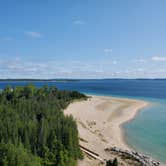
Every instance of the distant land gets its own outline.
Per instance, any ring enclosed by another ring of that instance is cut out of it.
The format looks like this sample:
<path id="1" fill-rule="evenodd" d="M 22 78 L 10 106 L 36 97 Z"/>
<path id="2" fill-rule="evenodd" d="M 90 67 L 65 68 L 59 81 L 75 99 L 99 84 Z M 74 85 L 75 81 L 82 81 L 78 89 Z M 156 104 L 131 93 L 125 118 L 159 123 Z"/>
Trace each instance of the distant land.
<path id="1" fill-rule="evenodd" d="M 72 79 L 66 79 L 64 78 L 60 79 L 62 78 L 56 79 L 32 79 L 26 78 L 20 79 L 14 78 L 16 79 L 12 79 L 8 78 L 10 79 L 0 79 L 1 83 L 3 81 L 25 81 L 32 82 L 39 81 L 54 82 L 72 82 L 79 81 L 98 80 L 166 80 L 166 78 L 99 78 L 97 79 L 98 78 L 94 79 L 74 79 L 70 78 Z"/>
<path id="2" fill-rule="evenodd" d="M 47 81 L 52 82 L 69 82 L 73 81 L 71 82 L 76 81 L 80 81 L 76 79 L 0 79 L 0 81 L 26 81 L 31 82 L 40 81 L 44 82 L 43 81 L 49 82 Z"/>

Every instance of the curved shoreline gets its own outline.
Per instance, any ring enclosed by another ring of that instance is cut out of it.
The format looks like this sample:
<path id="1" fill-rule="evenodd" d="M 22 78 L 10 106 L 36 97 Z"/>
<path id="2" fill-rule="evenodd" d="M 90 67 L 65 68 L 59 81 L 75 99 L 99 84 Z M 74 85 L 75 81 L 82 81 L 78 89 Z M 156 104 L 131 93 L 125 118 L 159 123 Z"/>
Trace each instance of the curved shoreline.
<path id="1" fill-rule="evenodd" d="M 143 108 L 137 109 L 137 112 L 136 110 L 135 114 L 131 119 L 127 120 L 120 125 L 121 132 L 122 134 L 122 138 L 124 142 L 127 146 L 129 149 L 134 150 L 136 149 L 134 149 L 128 144 L 126 140 L 126 136 L 124 126 L 125 124 L 130 122 L 134 120 L 138 115 L 141 111 L 143 111 L 144 108 L 151 106 L 151 103 L 147 102 L 146 102 L 144 106 L 141 107 Z"/>
<path id="2" fill-rule="evenodd" d="M 88 148 L 98 153 L 104 159 L 110 159 L 110 155 L 107 154 L 104 150 L 105 148 L 114 146 L 118 147 L 122 149 L 126 149 L 131 150 L 128 144 L 126 143 L 124 133 L 123 124 L 134 119 L 141 110 L 149 105 L 149 103 L 145 101 L 141 100 L 132 99 L 115 97 L 103 96 L 98 96 L 93 95 L 86 101 L 80 101 L 72 103 L 67 108 L 64 112 L 66 115 L 72 114 L 74 118 L 75 118 L 77 122 L 80 140 L 80 145 Z M 83 160 L 79 164 L 79 166 L 90 166 L 91 160 L 88 165 L 88 159 Z M 92 164 L 95 166 L 95 163 Z"/>
<path id="3" fill-rule="evenodd" d="M 127 144 L 125 135 L 125 130 L 123 126 L 125 126 L 123 125 L 135 119 L 140 112 L 144 110 L 143 109 L 150 106 L 151 104 L 152 103 L 142 100 L 136 99 L 126 98 L 120 97 L 104 96 L 98 95 L 100 96 L 96 95 L 90 95 L 93 97 L 102 97 L 107 98 L 111 100 L 111 99 L 115 99 L 119 100 L 120 99 L 124 101 L 126 100 L 127 101 L 131 101 L 140 102 L 138 103 L 139 105 L 131 110 L 133 114 L 131 115 L 133 116 L 123 119 L 123 121 L 118 123 L 119 131 L 120 129 L 121 139 L 127 148 L 128 149 L 135 150 L 131 148 L 129 144 Z M 115 109 L 114 111 L 116 111 Z M 123 111 L 125 111 L 124 109 Z"/>

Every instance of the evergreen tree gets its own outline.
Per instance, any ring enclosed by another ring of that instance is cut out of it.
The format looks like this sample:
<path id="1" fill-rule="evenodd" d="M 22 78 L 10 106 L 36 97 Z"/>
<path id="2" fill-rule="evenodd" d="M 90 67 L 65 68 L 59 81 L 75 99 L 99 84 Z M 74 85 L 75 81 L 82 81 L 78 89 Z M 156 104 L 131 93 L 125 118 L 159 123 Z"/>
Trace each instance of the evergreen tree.
<path id="1" fill-rule="evenodd" d="M 118 166 L 118 162 L 117 158 L 114 158 L 113 162 L 112 160 L 108 160 L 106 163 L 106 166 Z"/>
<path id="2" fill-rule="evenodd" d="M 78 132 L 76 123 L 72 117 L 73 116 L 64 116 L 63 111 L 73 100 L 78 99 L 86 99 L 86 96 L 78 92 L 66 91 L 60 91 L 55 87 L 49 87 L 45 86 L 37 89 L 34 85 L 28 85 L 24 87 L 17 87 L 13 88 L 8 85 L 0 94 L 0 165 L 5 166 L 50 166 L 75 166 L 77 162 L 76 161 L 80 156 L 81 158 L 81 153 L 78 142 Z"/>

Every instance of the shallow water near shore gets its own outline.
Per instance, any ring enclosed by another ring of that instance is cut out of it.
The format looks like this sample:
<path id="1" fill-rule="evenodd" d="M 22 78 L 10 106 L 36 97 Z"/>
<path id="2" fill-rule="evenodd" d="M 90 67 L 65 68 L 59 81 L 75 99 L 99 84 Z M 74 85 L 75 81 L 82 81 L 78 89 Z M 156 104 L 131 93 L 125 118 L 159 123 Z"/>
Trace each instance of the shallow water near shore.
<path id="1" fill-rule="evenodd" d="M 84 80 L 65 82 L 52 82 L 40 81 L 30 82 L 39 87 L 46 85 L 50 86 L 54 85 L 61 89 L 76 90 L 89 94 L 97 95 L 121 97 L 125 97 L 129 98 L 140 99 L 153 103 L 148 107 L 139 112 L 135 119 L 131 121 L 124 124 L 125 134 L 125 139 L 128 145 L 132 148 L 140 152 L 142 152 L 151 156 L 162 162 L 166 163 L 166 80 L 124 80 L 118 79 L 116 80 Z M 28 84 L 29 82 L 24 81 L 20 82 L 0 82 L 0 89 L 3 89 L 6 85 L 11 84 L 9 85 L 15 86 L 20 85 L 20 86 Z"/>
<path id="2" fill-rule="evenodd" d="M 161 162 L 166 163 L 166 116 L 166 101 L 162 100 L 158 100 L 155 102 L 153 101 L 151 106 L 140 111 L 135 119 L 123 125 L 125 130 L 125 140 L 128 145 L 133 149 L 141 152 L 161 161 Z"/>

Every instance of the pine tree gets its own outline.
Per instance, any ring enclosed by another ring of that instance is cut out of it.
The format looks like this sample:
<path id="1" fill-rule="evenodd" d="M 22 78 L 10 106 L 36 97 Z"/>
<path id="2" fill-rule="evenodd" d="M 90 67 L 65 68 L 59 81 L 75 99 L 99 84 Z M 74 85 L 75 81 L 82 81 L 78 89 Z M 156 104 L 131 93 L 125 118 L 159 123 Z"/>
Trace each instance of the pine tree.
<path id="1" fill-rule="evenodd" d="M 42 165 L 47 166 L 51 165 L 70 166 L 75 166 L 77 160 L 81 153 L 78 143 L 78 132 L 76 123 L 71 116 L 65 117 L 62 110 L 70 103 L 75 99 L 86 99 L 86 96 L 77 92 L 65 91 L 60 91 L 54 87 L 48 87 L 36 88 L 32 85 L 28 85 L 24 87 L 18 87 L 12 88 L 9 86 L 4 89 L 0 94 L 0 165 L 5 166 L 38 166 Z"/>

